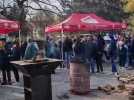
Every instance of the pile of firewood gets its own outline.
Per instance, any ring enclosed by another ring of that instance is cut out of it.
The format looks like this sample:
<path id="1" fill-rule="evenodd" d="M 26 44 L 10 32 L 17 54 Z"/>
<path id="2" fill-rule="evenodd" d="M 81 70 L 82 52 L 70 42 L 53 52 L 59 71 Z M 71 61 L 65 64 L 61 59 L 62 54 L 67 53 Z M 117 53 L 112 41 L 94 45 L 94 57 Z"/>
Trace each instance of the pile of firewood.
<path id="1" fill-rule="evenodd" d="M 123 83 L 130 84 L 134 84 L 134 75 L 130 74 L 123 74 L 118 76 L 118 80 L 122 82 Z"/>
<path id="2" fill-rule="evenodd" d="M 132 89 L 129 93 L 129 100 L 134 100 L 134 89 Z"/>
<path id="3" fill-rule="evenodd" d="M 102 86 L 104 87 L 99 86 L 98 89 L 99 90 L 104 92 L 108 95 L 110 95 L 112 93 L 121 93 L 127 90 L 126 86 L 123 84 L 118 85 L 117 87 L 110 85 Z"/>

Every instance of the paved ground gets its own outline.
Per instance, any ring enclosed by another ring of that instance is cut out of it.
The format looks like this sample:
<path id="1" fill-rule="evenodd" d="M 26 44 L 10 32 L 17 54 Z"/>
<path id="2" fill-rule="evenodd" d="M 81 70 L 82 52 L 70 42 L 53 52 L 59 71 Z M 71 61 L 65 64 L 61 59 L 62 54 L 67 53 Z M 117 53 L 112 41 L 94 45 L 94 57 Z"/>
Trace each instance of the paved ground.
<path id="1" fill-rule="evenodd" d="M 128 100 L 127 95 L 125 93 L 119 94 L 105 95 L 107 94 L 100 92 L 102 91 L 98 91 L 95 89 L 99 86 L 102 86 L 107 84 L 116 85 L 118 84 L 118 82 L 114 76 L 110 71 L 111 71 L 110 67 L 105 66 L 105 72 L 103 73 L 97 74 L 99 73 L 93 74 L 91 76 L 91 93 L 90 91 L 89 95 L 84 96 L 80 96 L 72 95 L 69 93 L 69 88 L 68 71 L 65 69 L 58 69 L 56 70 L 56 74 L 52 76 L 52 80 L 53 84 L 52 83 L 53 91 L 53 100 Z M 0 86 L 0 100 L 24 100 L 23 84 L 23 80 L 20 81 L 22 82 L 16 84 L 15 82 L 14 85 L 10 86 Z M 22 76 L 21 75 L 21 80 L 22 78 Z M 134 72 L 133 70 L 132 72 Z"/>

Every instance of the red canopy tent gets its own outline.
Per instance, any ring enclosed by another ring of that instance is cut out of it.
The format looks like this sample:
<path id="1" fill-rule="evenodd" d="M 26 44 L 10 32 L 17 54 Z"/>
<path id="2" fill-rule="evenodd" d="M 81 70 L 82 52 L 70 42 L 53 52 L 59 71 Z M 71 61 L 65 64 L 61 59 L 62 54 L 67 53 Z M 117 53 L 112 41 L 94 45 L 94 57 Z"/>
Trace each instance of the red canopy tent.
<path id="1" fill-rule="evenodd" d="M 58 24 L 46 27 L 45 30 L 46 33 L 59 32 L 61 32 L 62 34 L 61 33 L 62 41 L 63 41 L 63 32 L 81 32 L 79 31 L 94 32 L 92 31 L 97 32 L 105 31 L 116 30 L 121 30 L 126 28 L 127 27 L 126 24 L 121 23 L 117 22 L 112 22 L 104 19 L 92 13 L 74 13 L 65 20 Z M 63 58 L 63 43 L 62 44 L 62 60 Z"/>
<path id="2" fill-rule="evenodd" d="M 15 21 L 8 20 L 4 19 L 0 19 L 0 34 L 7 34 L 11 32 L 14 32 L 19 31 L 20 27 L 19 26 L 19 22 Z"/>
<path id="3" fill-rule="evenodd" d="M 104 19 L 92 13 L 73 13 L 72 15 L 67 18 L 67 19 L 60 23 L 55 25 L 49 26 L 45 28 L 45 32 L 51 33 L 52 32 L 63 32 L 61 31 L 68 32 L 72 32 L 87 31 L 104 31 L 117 30 L 121 30 L 126 28 L 127 27 L 126 24 L 121 23 L 117 22 L 112 22 Z"/>

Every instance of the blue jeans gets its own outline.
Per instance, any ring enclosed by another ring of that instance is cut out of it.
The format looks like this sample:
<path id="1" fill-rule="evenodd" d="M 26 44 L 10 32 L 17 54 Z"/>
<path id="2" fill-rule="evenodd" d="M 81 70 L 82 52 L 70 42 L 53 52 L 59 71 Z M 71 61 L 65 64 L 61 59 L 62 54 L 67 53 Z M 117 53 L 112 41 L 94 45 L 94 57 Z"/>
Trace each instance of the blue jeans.
<path id="1" fill-rule="evenodd" d="M 112 70 L 112 72 L 117 72 L 117 69 L 115 61 L 115 57 L 114 56 L 112 57 L 111 58 Z"/>
<path id="2" fill-rule="evenodd" d="M 65 51 L 64 56 L 65 67 L 68 68 L 70 67 L 70 63 L 72 55 L 72 52 L 66 52 Z"/>
<path id="3" fill-rule="evenodd" d="M 86 62 L 88 67 L 89 72 L 90 72 L 94 73 L 95 71 L 95 60 L 93 59 L 91 59 Z"/>

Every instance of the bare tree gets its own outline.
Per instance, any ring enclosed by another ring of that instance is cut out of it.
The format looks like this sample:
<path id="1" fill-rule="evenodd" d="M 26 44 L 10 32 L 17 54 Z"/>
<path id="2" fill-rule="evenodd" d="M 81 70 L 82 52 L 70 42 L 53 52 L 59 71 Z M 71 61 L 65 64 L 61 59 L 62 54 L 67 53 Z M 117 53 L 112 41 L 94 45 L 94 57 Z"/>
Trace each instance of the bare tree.
<path id="1" fill-rule="evenodd" d="M 40 10 L 44 12 L 44 13 L 46 12 L 50 12 L 59 16 L 62 16 L 63 12 L 62 7 L 60 7 L 60 8 L 55 5 L 50 1 L 52 0 L 1 0 L 0 3 L 0 9 L 1 11 L 6 10 L 9 8 L 12 8 L 15 3 L 18 7 L 18 9 L 20 13 L 20 20 L 26 19 L 24 18 L 26 17 L 21 15 L 26 15 L 32 10 L 36 10 L 36 11 Z M 55 0 L 56 2 L 60 4 L 60 0 Z M 26 12 L 27 10 L 27 14 Z"/>
<path id="2" fill-rule="evenodd" d="M 0 0 L 0 8 L 1 14 L 11 19 L 18 20 L 21 24 L 21 31 L 22 33 L 24 29 L 23 29 L 25 25 L 27 16 L 32 16 L 32 13 L 35 12 L 41 11 L 45 13 L 46 15 L 47 16 L 51 18 L 51 14 L 52 15 L 54 14 L 59 16 L 62 17 L 63 15 L 63 11 L 62 7 L 63 6 L 59 7 L 53 3 L 52 4 L 51 0 Z M 59 1 L 61 0 L 54 0 L 58 3 L 56 4 L 60 4 L 62 1 L 63 0 Z"/>

